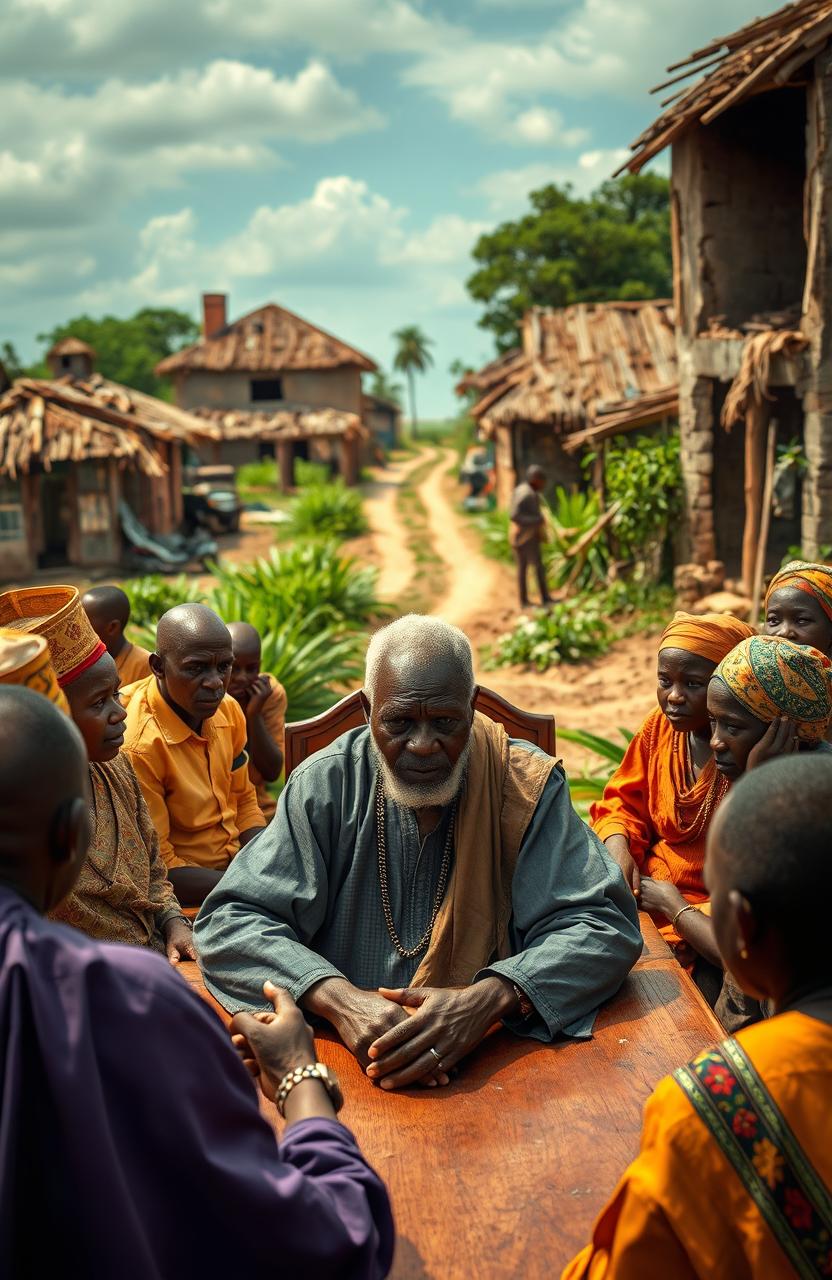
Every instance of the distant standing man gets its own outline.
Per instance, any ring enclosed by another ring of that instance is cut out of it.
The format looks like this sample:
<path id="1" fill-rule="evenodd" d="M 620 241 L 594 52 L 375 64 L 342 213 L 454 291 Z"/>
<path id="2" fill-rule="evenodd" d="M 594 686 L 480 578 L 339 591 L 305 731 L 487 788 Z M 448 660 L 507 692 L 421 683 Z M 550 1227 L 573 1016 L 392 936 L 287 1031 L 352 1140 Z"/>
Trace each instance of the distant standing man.
<path id="1" fill-rule="evenodd" d="M 515 487 L 510 508 L 510 541 L 517 560 L 520 608 L 528 608 L 530 604 L 527 588 L 528 568 L 533 567 L 536 573 L 543 605 L 551 602 L 540 548 L 545 538 L 545 520 L 541 506 L 540 493 L 545 487 L 546 475 L 540 466 L 531 466 L 526 472 L 526 480 Z"/>

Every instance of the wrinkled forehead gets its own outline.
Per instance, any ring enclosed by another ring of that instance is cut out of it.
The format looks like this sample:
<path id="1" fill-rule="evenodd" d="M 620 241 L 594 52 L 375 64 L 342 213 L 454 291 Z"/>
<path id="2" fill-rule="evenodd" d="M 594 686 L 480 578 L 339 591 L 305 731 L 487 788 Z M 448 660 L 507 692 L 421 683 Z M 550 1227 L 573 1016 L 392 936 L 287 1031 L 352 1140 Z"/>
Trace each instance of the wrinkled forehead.
<path id="1" fill-rule="evenodd" d="M 426 651 L 409 649 L 388 654 L 381 659 L 376 673 L 374 693 L 375 710 L 381 712 L 385 707 L 425 704 L 450 708 L 456 706 L 461 710 L 468 707 L 471 695 L 470 676 L 451 655 L 430 653 Z"/>
<path id="2" fill-rule="evenodd" d="M 224 638 L 218 633 L 211 635 L 203 635 L 186 632 L 176 637 L 171 647 L 172 652 L 180 662 L 211 662 L 232 659 L 232 648 L 230 635 L 226 634 Z"/>

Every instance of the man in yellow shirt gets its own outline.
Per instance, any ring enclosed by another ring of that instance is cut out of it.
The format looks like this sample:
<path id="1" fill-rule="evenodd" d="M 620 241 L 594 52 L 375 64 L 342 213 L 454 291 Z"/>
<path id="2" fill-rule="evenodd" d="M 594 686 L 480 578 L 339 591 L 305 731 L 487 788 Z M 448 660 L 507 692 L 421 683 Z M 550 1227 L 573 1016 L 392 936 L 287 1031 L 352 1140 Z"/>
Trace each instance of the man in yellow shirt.
<path id="1" fill-rule="evenodd" d="M 232 637 L 234 660 L 229 692 L 241 706 L 246 716 L 248 735 L 249 773 L 256 790 L 258 803 L 268 823 L 276 812 L 276 801 L 268 786 L 280 777 L 284 760 L 284 744 L 287 697 L 284 688 L 273 675 L 261 673 L 261 637 L 255 627 L 245 622 L 232 622 L 227 626 Z"/>
<path id="2" fill-rule="evenodd" d="M 168 611 L 158 623 L 156 651 L 150 659 L 153 674 L 130 689 L 124 746 L 137 775 L 160 840 L 161 851 L 181 904 L 197 906 L 218 882 L 234 856 L 265 824 L 249 774 L 246 751 L 247 723 L 241 707 L 227 692 L 233 661 L 231 636 L 219 617 L 203 604 L 186 604 Z"/>
<path id="3" fill-rule="evenodd" d="M 126 686 L 151 675 L 149 652 L 141 646 L 129 642 L 124 633 L 130 618 L 130 602 L 125 592 L 115 585 L 101 585 L 89 589 L 82 598 L 82 605 L 94 630 L 116 663 L 121 685 Z"/>

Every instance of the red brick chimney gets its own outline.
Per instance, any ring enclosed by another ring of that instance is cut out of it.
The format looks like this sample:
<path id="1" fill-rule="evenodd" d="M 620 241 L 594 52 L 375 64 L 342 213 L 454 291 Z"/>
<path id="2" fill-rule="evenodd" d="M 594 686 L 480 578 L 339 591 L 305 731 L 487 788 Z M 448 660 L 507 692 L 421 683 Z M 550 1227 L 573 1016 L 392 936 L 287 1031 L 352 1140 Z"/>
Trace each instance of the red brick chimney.
<path id="1" fill-rule="evenodd" d="M 221 331 L 226 325 L 226 311 L 227 295 L 220 293 L 203 293 L 202 297 L 203 309 L 203 334 L 205 338 L 211 338 Z"/>

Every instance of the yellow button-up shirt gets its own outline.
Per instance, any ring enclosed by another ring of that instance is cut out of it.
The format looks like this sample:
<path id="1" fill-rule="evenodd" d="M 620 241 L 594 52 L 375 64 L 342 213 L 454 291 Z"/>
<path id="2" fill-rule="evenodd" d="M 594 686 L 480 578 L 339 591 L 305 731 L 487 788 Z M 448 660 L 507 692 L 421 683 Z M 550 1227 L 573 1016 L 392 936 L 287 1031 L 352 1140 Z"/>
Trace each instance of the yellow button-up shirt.
<path id="1" fill-rule="evenodd" d="M 239 849 L 239 834 L 266 825 L 249 776 L 245 750 L 247 733 L 245 716 L 236 701 L 227 695 L 214 715 L 203 722 L 201 735 L 192 730 L 163 699 L 154 675 L 130 687 L 126 699 L 125 752 L 129 754 L 159 838 L 162 855 L 168 867 L 195 866 L 224 870 Z"/>

